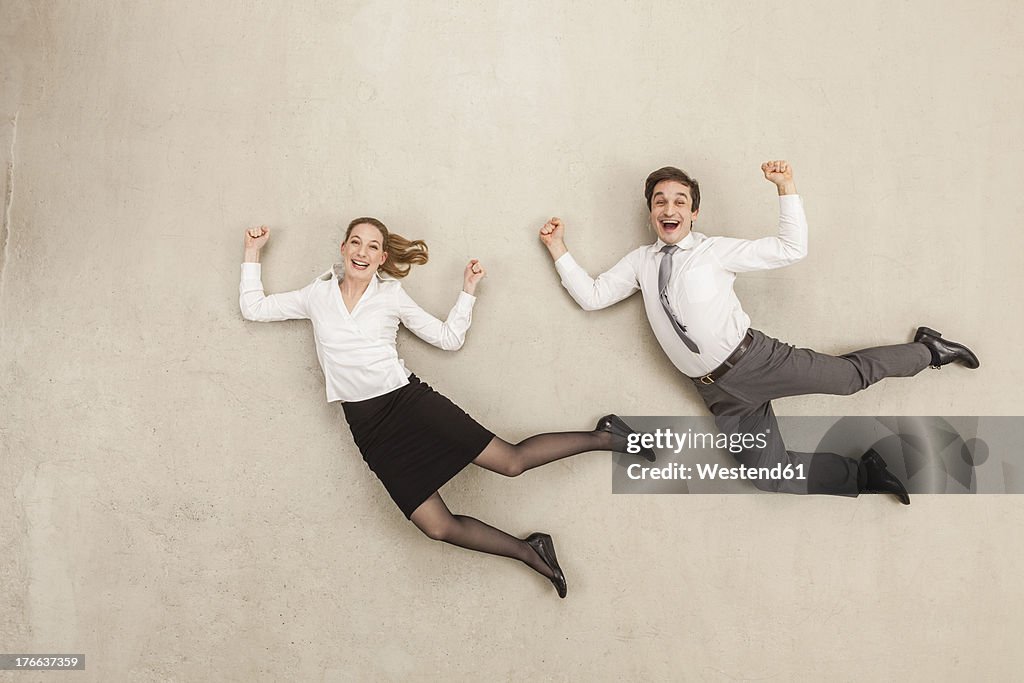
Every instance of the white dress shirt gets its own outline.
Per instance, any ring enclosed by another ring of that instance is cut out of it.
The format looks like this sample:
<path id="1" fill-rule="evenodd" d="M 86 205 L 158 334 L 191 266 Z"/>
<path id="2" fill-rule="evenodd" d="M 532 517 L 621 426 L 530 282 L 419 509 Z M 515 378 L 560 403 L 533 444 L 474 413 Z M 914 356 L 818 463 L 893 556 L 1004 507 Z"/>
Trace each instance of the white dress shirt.
<path id="1" fill-rule="evenodd" d="M 336 265 L 302 289 L 265 296 L 261 279 L 261 264 L 242 262 L 239 301 L 243 318 L 255 321 L 275 321 L 291 319 L 308 319 L 312 321 L 317 356 L 324 375 L 328 401 L 359 401 L 382 395 L 406 385 L 411 374 L 397 354 L 396 339 L 399 321 L 423 340 L 445 350 L 456 350 L 461 347 L 470 324 L 475 297 L 462 291 L 444 323 L 419 307 L 407 294 L 398 280 L 374 277 L 350 314 L 345 304 L 339 286 L 343 273 L 342 265 Z"/>
<path id="2" fill-rule="evenodd" d="M 594 310 L 609 306 L 641 290 L 647 316 L 657 339 L 672 362 L 681 372 L 691 377 L 703 376 L 718 367 L 739 344 L 750 325 L 750 318 L 743 310 L 734 290 L 735 273 L 783 267 L 802 259 L 807 253 L 807 224 L 800 196 L 780 195 L 779 235 L 755 240 L 738 239 L 691 232 L 677 244 L 680 249 L 674 254 L 668 296 L 674 312 L 700 350 L 699 355 L 690 351 L 676 333 L 661 304 L 658 288 L 658 272 L 663 254 L 659 253 L 665 243 L 660 240 L 631 252 L 595 280 L 566 252 L 555 263 L 563 285 L 583 309 Z"/>

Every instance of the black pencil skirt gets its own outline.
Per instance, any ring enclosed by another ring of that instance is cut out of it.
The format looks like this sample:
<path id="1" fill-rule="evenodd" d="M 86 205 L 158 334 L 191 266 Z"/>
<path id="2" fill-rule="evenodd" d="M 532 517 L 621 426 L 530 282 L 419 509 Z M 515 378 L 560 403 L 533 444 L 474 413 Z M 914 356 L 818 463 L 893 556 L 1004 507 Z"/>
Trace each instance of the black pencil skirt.
<path id="1" fill-rule="evenodd" d="M 412 374 L 409 378 L 409 384 L 381 396 L 361 401 L 342 403 L 344 414 L 363 459 L 384 485 L 390 496 L 408 519 L 416 508 L 479 455 L 495 436 L 446 397 Z"/>

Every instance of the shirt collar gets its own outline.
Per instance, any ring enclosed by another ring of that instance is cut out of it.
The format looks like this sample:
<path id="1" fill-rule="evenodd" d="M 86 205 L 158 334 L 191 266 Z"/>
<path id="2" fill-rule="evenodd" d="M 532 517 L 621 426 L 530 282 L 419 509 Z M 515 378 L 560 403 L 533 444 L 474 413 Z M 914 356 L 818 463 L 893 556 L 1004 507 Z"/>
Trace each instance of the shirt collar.
<path id="1" fill-rule="evenodd" d="M 699 233 L 691 232 L 676 244 L 676 246 L 683 250 L 691 249 L 699 243 L 699 237 L 704 237 Z M 660 251 L 667 244 L 659 237 L 651 247 L 651 251 L 656 252 Z"/>

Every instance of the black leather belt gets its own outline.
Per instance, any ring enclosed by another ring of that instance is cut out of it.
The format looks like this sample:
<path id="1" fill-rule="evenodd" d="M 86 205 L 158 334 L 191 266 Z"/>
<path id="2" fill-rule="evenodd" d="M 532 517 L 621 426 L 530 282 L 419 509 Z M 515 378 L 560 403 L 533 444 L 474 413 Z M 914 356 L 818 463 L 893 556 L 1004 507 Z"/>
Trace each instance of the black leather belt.
<path id="1" fill-rule="evenodd" d="M 748 350 L 753 340 L 754 336 L 752 330 L 749 329 L 741 342 L 724 362 L 706 375 L 692 379 L 696 382 L 706 385 L 712 384 L 726 374 L 731 368 L 735 366 Z"/>

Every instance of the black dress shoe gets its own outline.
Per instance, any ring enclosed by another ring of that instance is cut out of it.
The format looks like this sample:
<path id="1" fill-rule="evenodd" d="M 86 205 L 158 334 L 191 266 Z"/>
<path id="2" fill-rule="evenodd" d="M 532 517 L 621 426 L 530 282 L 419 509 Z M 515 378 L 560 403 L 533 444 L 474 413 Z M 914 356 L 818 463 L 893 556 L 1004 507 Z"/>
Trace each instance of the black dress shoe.
<path id="1" fill-rule="evenodd" d="M 523 540 L 534 549 L 553 574 L 550 580 L 554 586 L 560 598 L 565 598 L 567 593 L 567 584 L 563 572 L 558 564 L 551 536 L 545 533 L 535 532 Z"/>
<path id="2" fill-rule="evenodd" d="M 595 427 L 595 431 L 603 431 L 611 433 L 616 436 L 628 438 L 629 435 L 636 433 L 620 418 L 616 415 L 610 414 L 601 418 Z M 649 448 L 641 447 L 639 453 L 625 453 L 631 455 L 638 455 L 651 462 L 656 462 L 656 455 L 653 449 Z M 615 451 L 618 452 L 626 452 L 624 451 Z"/>
<path id="3" fill-rule="evenodd" d="M 932 357 L 931 366 L 935 368 L 957 361 L 962 362 L 967 368 L 974 369 L 979 368 L 980 362 L 975 354 L 964 345 L 941 338 L 941 334 L 927 327 L 919 327 L 913 341 L 923 343 L 929 350 Z"/>
<path id="4" fill-rule="evenodd" d="M 867 493 L 877 493 L 892 494 L 904 505 L 910 505 L 910 497 L 903 483 L 893 474 L 889 471 L 885 462 L 873 448 L 865 453 L 860 462 L 866 472 L 866 481 L 860 492 Z"/>

